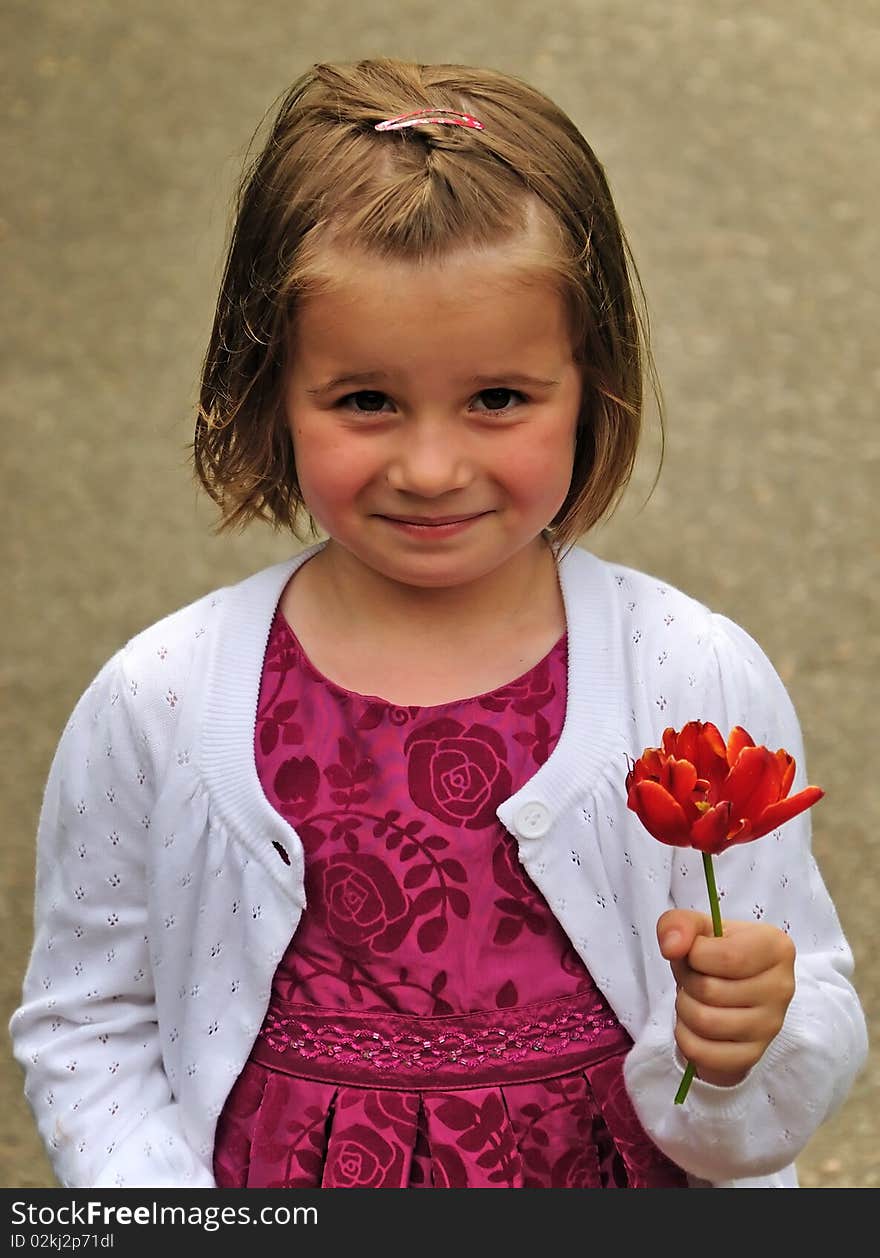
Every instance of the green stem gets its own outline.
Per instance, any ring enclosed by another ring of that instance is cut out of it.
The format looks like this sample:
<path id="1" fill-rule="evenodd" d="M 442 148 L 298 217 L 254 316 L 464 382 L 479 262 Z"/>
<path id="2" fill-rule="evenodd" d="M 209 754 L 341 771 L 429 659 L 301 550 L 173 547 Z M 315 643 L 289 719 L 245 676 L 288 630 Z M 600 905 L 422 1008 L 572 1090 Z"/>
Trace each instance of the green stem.
<path id="1" fill-rule="evenodd" d="M 688 1093 L 691 1082 L 695 1074 L 696 1068 L 693 1062 L 688 1062 L 687 1066 L 680 1085 L 674 1099 L 674 1104 L 679 1105 L 683 1103 Z"/>
<path id="2" fill-rule="evenodd" d="M 707 885 L 714 937 L 722 937 L 723 931 L 719 900 L 715 880 L 711 854 L 705 851 L 702 855 L 705 876 Z M 687 1096 L 692 1080 L 696 1072 L 696 1068 L 693 1062 L 689 1062 L 674 1100 L 674 1104 L 682 1104 Z"/>
<path id="3" fill-rule="evenodd" d="M 723 932 L 719 900 L 715 880 L 711 854 L 705 851 L 703 855 L 703 863 L 709 898 L 714 937 L 721 937 Z"/>

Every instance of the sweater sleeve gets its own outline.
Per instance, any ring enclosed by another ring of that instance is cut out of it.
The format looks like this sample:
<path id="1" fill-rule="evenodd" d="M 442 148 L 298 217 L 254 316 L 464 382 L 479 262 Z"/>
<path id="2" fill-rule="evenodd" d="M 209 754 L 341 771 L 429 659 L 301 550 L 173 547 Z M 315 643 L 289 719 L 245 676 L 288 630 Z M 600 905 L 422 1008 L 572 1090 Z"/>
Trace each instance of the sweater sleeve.
<path id="1" fill-rule="evenodd" d="M 674 1041 L 674 982 L 648 995 L 652 1003 L 649 1019 L 626 1061 L 626 1082 L 642 1122 L 660 1148 L 691 1174 L 720 1185 L 776 1172 L 791 1164 L 823 1122 L 841 1105 L 866 1057 L 867 1041 L 864 1013 L 851 982 L 854 960 L 811 850 L 811 814 L 811 809 L 759 840 L 729 849 L 714 860 L 723 916 L 730 920 L 757 920 L 775 924 L 789 934 L 796 946 L 796 990 L 780 1032 L 744 1080 L 732 1087 L 716 1087 L 695 1078 L 684 1105 L 672 1104 L 685 1065 Z M 744 630 L 721 615 L 712 616 L 712 645 L 701 719 L 714 721 L 725 736 L 736 723 L 747 729 L 757 743 L 788 750 L 797 760 L 793 794 L 808 784 L 800 726 L 785 687 L 763 651 Z M 707 911 L 701 859 L 694 851 L 680 849 L 672 866 L 671 905 Z M 826 797 L 817 807 L 831 810 L 834 802 Z"/>
<path id="2" fill-rule="evenodd" d="M 15 1055 L 25 1073 L 25 1092 L 59 1184 L 68 1187 L 211 1187 L 214 1181 L 209 1169 L 189 1146 L 163 1065 L 151 970 L 147 913 L 147 848 L 154 788 L 150 745 L 134 728 L 126 709 L 127 683 L 121 651 L 106 664 L 77 704 L 62 735 L 49 774 L 38 825 L 34 940 L 20 1004 L 9 1023 Z"/>

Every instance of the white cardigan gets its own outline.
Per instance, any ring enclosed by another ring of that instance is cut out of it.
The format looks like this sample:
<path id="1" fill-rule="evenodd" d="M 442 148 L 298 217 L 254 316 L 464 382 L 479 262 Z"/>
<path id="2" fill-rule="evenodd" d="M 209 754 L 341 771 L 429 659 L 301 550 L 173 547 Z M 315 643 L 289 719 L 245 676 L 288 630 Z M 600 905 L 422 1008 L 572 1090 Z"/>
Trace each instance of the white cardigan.
<path id="1" fill-rule="evenodd" d="M 304 909 L 302 844 L 262 792 L 254 761 L 255 714 L 264 652 L 277 602 L 292 572 L 320 545 L 198 600 L 139 633 L 104 666 L 78 703 L 63 733 L 49 775 L 39 823 L 34 945 L 20 1005 L 10 1023 L 15 1055 L 25 1071 L 25 1091 L 60 1184 L 72 1187 L 211 1187 L 215 1121 L 262 1025 L 274 972 Z M 762 919 L 787 929 L 797 944 L 797 988 L 783 1027 L 759 1064 L 735 1087 L 721 1089 L 695 1079 L 685 1105 L 672 1105 L 684 1065 L 673 1040 L 675 983 L 656 943 L 656 920 L 669 906 L 708 908 L 700 854 L 662 845 L 647 834 L 625 802 L 626 761 L 691 719 L 712 720 L 725 733 L 739 722 L 761 743 L 790 750 L 799 764 L 793 791 L 806 784 L 801 733 L 784 686 L 761 650 L 744 631 L 669 585 L 574 548 L 558 563 L 568 628 L 569 674 L 565 724 L 557 747 L 524 787 L 497 808 L 498 817 L 517 841 L 520 859 L 635 1042 L 625 1065 L 626 1082 L 641 1121 L 658 1146 L 698 1181 L 731 1186 L 796 1186 L 793 1159 L 846 1094 L 867 1053 L 864 1017 L 850 980 L 852 956 L 810 851 L 809 812 L 755 843 L 732 849 L 715 860 L 723 913 L 730 919 Z"/>

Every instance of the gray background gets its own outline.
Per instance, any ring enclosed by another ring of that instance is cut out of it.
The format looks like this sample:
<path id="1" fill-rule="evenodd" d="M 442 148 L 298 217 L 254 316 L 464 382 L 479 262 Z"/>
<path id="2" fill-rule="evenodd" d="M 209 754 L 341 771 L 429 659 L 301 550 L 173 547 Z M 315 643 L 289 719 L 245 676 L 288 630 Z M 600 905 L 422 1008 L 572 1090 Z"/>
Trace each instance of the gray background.
<path id="1" fill-rule="evenodd" d="M 879 1015 L 874 920 L 877 891 L 877 532 L 870 496 L 877 483 L 878 174 L 876 74 L 880 12 L 872 0 L 720 4 L 705 0 L 557 0 L 555 4 L 342 0 L 78 3 L 72 0 L 2 4 L 2 137 L 3 361 L 0 527 L 4 579 L 0 769 L 4 822 L 0 887 L 2 1021 L 16 1005 L 30 941 L 34 829 L 48 766 L 67 714 L 98 668 L 129 636 L 177 607 L 299 548 L 262 525 L 233 540 L 210 536 L 215 508 L 191 486 L 186 461 L 200 357 L 210 328 L 233 187 L 251 134 L 277 95 L 312 62 L 382 54 L 488 64 L 516 73 L 553 95 L 586 133 L 606 167 L 648 291 L 668 415 L 668 450 L 659 486 L 645 506 L 657 459 L 657 418 L 651 415 L 635 482 L 615 518 L 584 543 L 604 555 L 659 575 L 740 622 L 764 646 L 790 689 L 804 727 L 811 779 L 828 792 L 814 814 L 816 852 L 857 957 L 857 984 L 874 1030 Z M 878 1070 L 876 1054 L 842 1110 L 822 1128 L 798 1161 L 805 1186 L 876 1186 L 880 1164 L 876 1132 Z M 0 1058 L 0 1183 L 8 1187 L 54 1186 L 8 1047 Z"/>

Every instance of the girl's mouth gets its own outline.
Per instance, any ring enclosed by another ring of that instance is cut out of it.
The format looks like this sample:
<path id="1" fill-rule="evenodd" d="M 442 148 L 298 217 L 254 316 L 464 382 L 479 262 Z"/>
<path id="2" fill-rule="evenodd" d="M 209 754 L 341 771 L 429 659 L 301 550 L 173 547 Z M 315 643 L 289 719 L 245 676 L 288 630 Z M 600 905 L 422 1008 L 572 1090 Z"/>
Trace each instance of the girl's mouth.
<path id="1" fill-rule="evenodd" d="M 412 536 L 423 537 L 432 537 L 449 536 L 463 531 L 480 519 L 484 513 L 476 515 L 461 517 L 450 517 L 432 520 L 413 517 L 407 518 L 381 517 L 394 526 Z"/>

